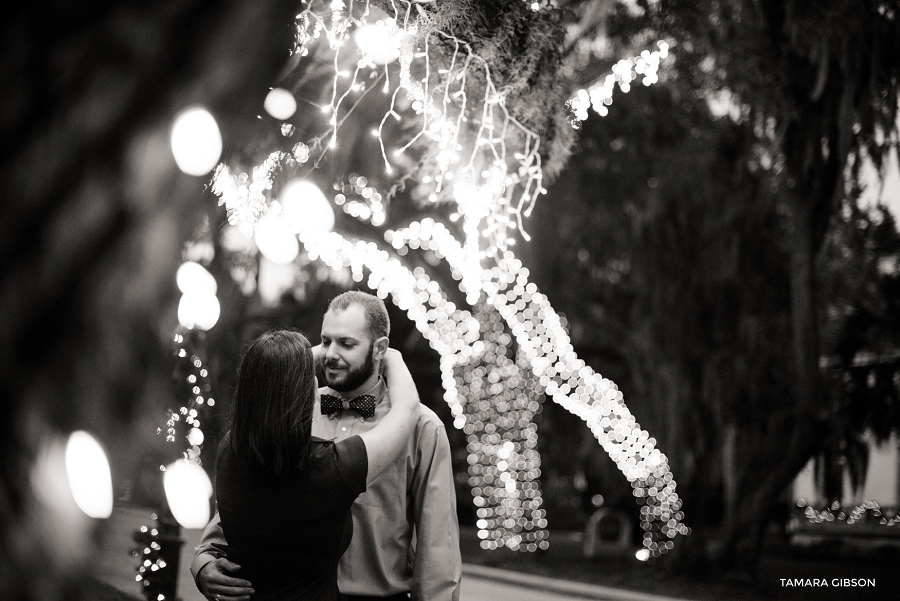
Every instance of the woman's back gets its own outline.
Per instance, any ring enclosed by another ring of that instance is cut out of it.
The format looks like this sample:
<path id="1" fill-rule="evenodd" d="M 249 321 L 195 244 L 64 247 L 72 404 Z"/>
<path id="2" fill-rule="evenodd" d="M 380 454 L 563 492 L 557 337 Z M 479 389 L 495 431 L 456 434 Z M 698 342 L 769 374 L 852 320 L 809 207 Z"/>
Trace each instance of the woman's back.
<path id="1" fill-rule="evenodd" d="M 356 311 L 355 339 L 374 356 L 377 345 L 392 398 L 391 409 L 373 429 L 336 443 L 310 437 L 316 397 L 315 352 L 301 333 L 284 330 L 265 333 L 251 343 L 242 360 L 228 433 L 218 452 L 216 493 L 222 530 L 227 544 L 227 558 L 219 558 L 200 569 L 198 585 L 207 596 L 228 595 L 234 581 L 254 588 L 253 601 L 337 601 L 337 565 L 352 536 L 351 506 L 356 497 L 365 490 L 367 478 L 374 478 L 397 456 L 412 431 L 418 411 L 418 396 L 413 380 L 399 353 L 387 347 L 387 335 L 372 340 L 363 315 Z M 233 563 L 241 567 L 235 578 L 224 573 Z M 368 379 L 378 379 L 377 368 L 373 361 Z"/>
<path id="2" fill-rule="evenodd" d="M 249 472 L 244 463 L 235 459 L 227 438 L 221 445 L 217 465 L 216 493 L 223 531 L 228 543 L 228 558 L 242 566 L 239 576 L 252 582 L 255 590 L 254 601 L 303 599 L 321 601 L 339 599 L 336 582 L 337 563 L 349 544 L 352 533 L 351 507 L 354 500 L 365 488 L 368 460 L 364 443 L 357 435 L 337 443 L 315 439 L 311 441 L 306 469 L 282 477 L 260 476 Z"/>

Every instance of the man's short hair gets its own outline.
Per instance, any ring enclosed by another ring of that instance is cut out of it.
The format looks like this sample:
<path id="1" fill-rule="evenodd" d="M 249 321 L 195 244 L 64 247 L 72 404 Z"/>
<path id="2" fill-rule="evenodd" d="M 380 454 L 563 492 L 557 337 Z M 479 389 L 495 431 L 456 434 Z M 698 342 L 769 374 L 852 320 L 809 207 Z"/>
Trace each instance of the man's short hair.
<path id="1" fill-rule="evenodd" d="M 388 314 L 383 300 L 373 295 L 357 290 L 352 290 L 343 293 L 332 299 L 328 307 L 328 311 L 345 310 L 353 305 L 359 305 L 363 308 L 367 325 L 367 330 L 373 341 L 381 337 L 389 336 L 390 330 L 390 323 Z"/>

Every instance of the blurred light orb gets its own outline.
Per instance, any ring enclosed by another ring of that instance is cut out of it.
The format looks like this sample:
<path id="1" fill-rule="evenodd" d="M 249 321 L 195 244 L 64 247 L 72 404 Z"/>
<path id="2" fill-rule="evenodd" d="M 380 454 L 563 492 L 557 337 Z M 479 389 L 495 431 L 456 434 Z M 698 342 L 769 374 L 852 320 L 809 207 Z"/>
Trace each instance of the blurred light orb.
<path id="1" fill-rule="evenodd" d="M 188 442 L 194 446 L 198 446 L 203 443 L 205 437 L 202 431 L 199 428 L 195 427 L 190 430 L 187 436 Z"/>
<path id="2" fill-rule="evenodd" d="M 196 106 L 184 110 L 176 116 L 171 134 L 171 146 L 176 165 L 185 173 L 196 176 L 202 176 L 207 174 L 215 168 L 219 161 L 223 146 L 220 130 L 213 116 L 204 107 Z"/>
<path id="3" fill-rule="evenodd" d="M 240 252 L 250 254 L 255 254 L 258 250 L 252 236 L 244 233 L 237 225 L 229 224 L 222 231 L 220 241 L 224 248 L 232 252 Z"/>
<path id="4" fill-rule="evenodd" d="M 176 282 L 179 289 L 183 294 L 195 290 L 205 290 L 214 294 L 217 292 L 217 284 L 215 278 L 201 265 L 192 261 L 185 261 L 178 269 L 176 273 Z"/>
<path id="5" fill-rule="evenodd" d="M 265 306 L 276 306 L 284 294 L 295 287 L 299 268 L 295 263 L 277 264 L 270 261 L 263 256 L 260 260 L 256 281 L 261 300 Z"/>
<path id="6" fill-rule="evenodd" d="M 293 262 L 299 253 L 299 240 L 283 217 L 270 215 L 260 219 L 255 231 L 255 240 L 258 248 L 265 258 L 276 264 L 287 264 Z"/>
<path id="7" fill-rule="evenodd" d="M 400 54 L 398 46 L 385 25 L 380 22 L 374 24 L 368 23 L 357 28 L 354 32 L 354 40 L 363 54 L 371 57 L 373 62 L 380 65 L 386 65 L 397 59 Z"/>
<path id="8" fill-rule="evenodd" d="M 113 494 L 110 468 L 106 454 L 98 441 L 86 431 L 75 431 L 69 437 L 66 447 L 65 456 L 66 472 L 72 494 L 79 508 L 87 515 L 94 518 L 106 518 L 111 515 L 113 506 Z"/>
<path id="9" fill-rule="evenodd" d="M 650 557 L 650 553 L 648 549 L 642 548 L 635 553 L 635 557 L 640 561 L 647 561 Z"/>
<path id="10" fill-rule="evenodd" d="M 332 206 L 320 189 L 314 183 L 300 179 L 295 179 L 286 186 L 281 195 L 281 200 L 283 207 L 283 217 L 292 232 L 298 234 L 303 232 L 314 233 L 322 233 L 329 232 L 334 228 L 335 220 Z"/>
<path id="11" fill-rule="evenodd" d="M 209 330 L 217 323 L 221 310 L 219 302 L 215 294 L 205 289 L 192 289 L 182 295 L 177 312 L 178 321 L 185 328 L 192 329 Z"/>
<path id="12" fill-rule="evenodd" d="M 297 105 L 294 97 L 288 90 L 281 88 L 274 88 L 267 95 L 264 102 L 264 108 L 268 114 L 277 119 L 282 120 L 288 120 L 296 111 Z"/>
<path id="13" fill-rule="evenodd" d="M 190 241 L 185 244 L 183 255 L 183 260 L 188 261 L 200 262 L 208 264 L 215 257 L 215 249 L 211 240 L 201 240 L 199 241 Z"/>
<path id="14" fill-rule="evenodd" d="M 194 463 L 181 459 L 167 466 L 164 473 L 163 481 L 166 498 L 173 515 L 182 527 L 192 529 L 200 529 L 205 527 L 209 521 L 210 517 L 209 499 L 213 491 L 211 483 L 208 476 L 201 466 Z"/>

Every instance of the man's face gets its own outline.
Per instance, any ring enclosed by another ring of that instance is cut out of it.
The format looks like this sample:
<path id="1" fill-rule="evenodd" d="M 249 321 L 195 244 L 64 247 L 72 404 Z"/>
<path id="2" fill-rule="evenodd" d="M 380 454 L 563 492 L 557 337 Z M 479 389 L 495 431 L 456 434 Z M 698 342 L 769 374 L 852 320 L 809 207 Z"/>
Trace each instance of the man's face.
<path id="1" fill-rule="evenodd" d="M 352 305 L 344 310 L 328 311 L 324 316 L 321 333 L 321 344 L 325 353 L 323 365 L 326 385 L 341 392 L 351 391 L 361 386 L 374 373 L 374 343 L 367 331 L 365 313 L 360 305 Z"/>

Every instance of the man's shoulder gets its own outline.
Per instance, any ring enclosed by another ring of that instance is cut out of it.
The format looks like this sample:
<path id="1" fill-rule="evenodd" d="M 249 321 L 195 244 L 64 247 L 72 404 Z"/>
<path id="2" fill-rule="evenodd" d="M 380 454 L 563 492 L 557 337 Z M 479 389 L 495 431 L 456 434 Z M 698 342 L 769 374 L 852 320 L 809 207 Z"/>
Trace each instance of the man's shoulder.
<path id="1" fill-rule="evenodd" d="M 438 415 L 431 409 L 425 405 L 420 403 L 419 417 L 416 423 L 417 430 L 430 429 L 444 429 L 445 425 Z M 389 400 L 390 396 L 386 394 L 385 398 Z"/>
<path id="2" fill-rule="evenodd" d="M 419 418 L 417 424 L 417 428 L 432 428 L 436 427 L 442 429 L 446 428 L 443 422 L 435 412 L 424 404 L 420 404 Z"/>

